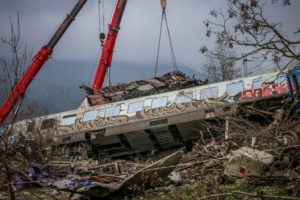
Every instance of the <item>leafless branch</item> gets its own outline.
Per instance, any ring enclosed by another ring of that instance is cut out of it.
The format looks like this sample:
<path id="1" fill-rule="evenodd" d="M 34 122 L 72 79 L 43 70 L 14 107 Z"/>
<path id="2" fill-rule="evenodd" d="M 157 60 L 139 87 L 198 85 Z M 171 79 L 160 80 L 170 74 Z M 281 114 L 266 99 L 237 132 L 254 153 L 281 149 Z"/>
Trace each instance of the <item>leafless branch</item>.
<path id="1" fill-rule="evenodd" d="M 290 60 L 292 59 L 300 61 L 300 38 L 296 39 L 292 39 L 281 30 L 281 24 L 272 22 L 265 17 L 264 7 L 267 1 L 257 0 L 248 0 L 244 1 L 240 0 L 228 0 L 228 11 L 227 12 L 218 11 L 214 12 L 215 17 L 219 17 L 222 22 L 217 22 L 209 20 L 205 22 L 207 29 L 210 34 L 207 36 L 215 35 L 217 39 L 217 43 L 221 43 L 225 45 L 229 48 L 235 47 L 244 51 L 235 57 L 235 61 L 251 56 L 254 56 L 260 54 L 262 59 L 267 59 L 270 54 L 274 63 L 277 64 L 283 60 Z M 283 5 L 290 5 L 290 1 L 283 1 Z"/>

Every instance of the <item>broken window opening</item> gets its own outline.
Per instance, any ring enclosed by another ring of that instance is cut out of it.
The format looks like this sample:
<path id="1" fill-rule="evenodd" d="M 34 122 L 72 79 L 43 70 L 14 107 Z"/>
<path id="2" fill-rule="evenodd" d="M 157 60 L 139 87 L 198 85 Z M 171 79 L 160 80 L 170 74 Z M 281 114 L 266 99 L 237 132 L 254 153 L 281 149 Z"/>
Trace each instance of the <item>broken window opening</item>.
<path id="1" fill-rule="evenodd" d="M 187 103 L 192 101 L 192 97 L 187 95 L 180 95 L 176 97 L 176 104 L 178 104 Z"/>
<path id="2" fill-rule="evenodd" d="M 262 83 L 263 83 L 261 79 L 257 79 L 253 80 L 252 86 L 253 84 L 252 88 L 254 89 L 258 89 L 262 87 Z"/>
<path id="3" fill-rule="evenodd" d="M 62 126 L 66 126 L 74 124 L 76 120 L 76 115 L 71 115 L 63 117 L 61 124 Z"/>
<path id="4" fill-rule="evenodd" d="M 89 121 L 94 120 L 97 118 L 98 111 L 89 111 L 84 113 L 82 121 L 85 122 Z"/>
<path id="5" fill-rule="evenodd" d="M 128 106 L 128 112 L 127 112 L 128 114 L 135 113 L 142 110 L 144 106 L 144 102 L 143 101 L 139 101 L 139 102 L 130 103 Z"/>
<path id="6" fill-rule="evenodd" d="M 165 107 L 167 105 L 168 97 L 162 97 L 154 99 L 152 101 L 152 108 L 156 108 Z"/>
<path id="7" fill-rule="evenodd" d="M 200 92 L 200 99 L 207 99 L 211 98 L 214 99 L 218 98 L 218 87 L 216 86 L 217 87 L 213 87 L 202 89 Z"/>
<path id="8" fill-rule="evenodd" d="M 118 115 L 120 114 L 121 106 L 119 105 L 117 106 L 108 107 L 106 110 L 105 115 L 107 117 L 119 116 Z"/>

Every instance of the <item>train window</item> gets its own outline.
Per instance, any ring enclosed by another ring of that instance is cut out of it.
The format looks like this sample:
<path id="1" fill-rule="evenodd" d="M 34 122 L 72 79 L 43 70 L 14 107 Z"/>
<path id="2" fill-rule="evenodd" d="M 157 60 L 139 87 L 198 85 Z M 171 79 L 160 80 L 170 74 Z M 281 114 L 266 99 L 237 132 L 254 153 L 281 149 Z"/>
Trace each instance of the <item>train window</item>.
<path id="1" fill-rule="evenodd" d="M 168 97 L 162 97 L 154 99 L 152 101 L 152 108 L 166 107 L 165 106 L 167 105 Z"/>
<path id="2" fill-rule="evenodd" d="M 35 121 L 31 121 L 33 122 L 29 122 L 27 128 L 27 132 L 32 132 L 34 130 L 35 126 Z"/>
<path id="3" fill-rule="evenodd" d="M 252 84 L 253 84 L 252 88 L 254 89 L 258 89 L 262 87 L 262 80 L 260 79 L 257 79 L 253 80 Z"/>
<path id="4" fill-rule="evenodd" d="M 239 81 L 241 82 L 231 83 L 233 84 L 228 84 L 226 87 L 226 91 L 228 95 L 232 97 L 232 96 L 236 96 L 238 94 L 243 91 L 244 87 L 244 85 L 243 81 Z"/>
<path id="5" fill-rule="evenodd" d="M 61 124 L 62 126 L 66 126 L 74 124 L 76 120 L 76 115 L 69 115 L 71 116 L 67 116 L 63 117 Z"/>
<path id="6" fill-rule="evenodd" d="M 46 129 L 54 127 L 54 126 L 56 122 L 57 121 L 53 118 L 49 118 L 51 119 L 47 119 L 43 120 L 41 127 L 41 129 Z"/>
<path id="7" fill-rule="evenodd" d="M 82 121 L 85 122 L 93 120 L 95 120 L 97 117 L 98 112 L 96 111 L 89 111 L 84 113 Z"/>
<path id="8" fill-rule="evenodd" d="M 287 81 L 285 76 L 284 75 L 280 75 L 278 76 L 276 82 L 277 80 L 277 84 L 286 83 L 286 81 Z"/>
<path id="9" fill-rule="evenodd" d="M 206 88 L 201 90 L 200 93 L 200 99 L 214 98 L 218 98 L 218 87 L 209 87 L 211 88 Z"/>
<path id="10" fill-rule="evenodd" d="M 128 109 L 128 111 L 129 115 L 131 113 L 135 113 L 143 109 L 144 103 L 143 101 L 138 101 L 140 102 L 136 102 L 129 104 Z"/>
<path id="11" fill-rule="evenodd" d="M 186 95 L 180 95 L 176 97 L 176 104 L 187 103 L 192 101 L 192 98 L 190 96 Z"/>
<path id="12" fill-rule="evenodd" d="M 109 107 L 106 109 L 105 116 L 108 117 L 118 116 L 120 113 L 120 108 L 122 107 L 118 106 L 111 106 L 113 107 Z"/>

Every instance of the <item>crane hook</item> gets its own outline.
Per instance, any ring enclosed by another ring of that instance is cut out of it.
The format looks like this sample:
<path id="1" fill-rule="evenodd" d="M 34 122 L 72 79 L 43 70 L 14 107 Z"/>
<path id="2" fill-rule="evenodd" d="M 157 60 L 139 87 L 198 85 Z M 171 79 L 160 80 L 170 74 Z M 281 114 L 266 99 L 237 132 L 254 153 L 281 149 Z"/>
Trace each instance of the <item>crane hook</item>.
<path id="1" fill-rule="evenodd" d="M 167 0 L 161 0 L 161 6 L 164 14 L 166 12 L 167 2 Z"/>
<path id="2" fill-rule="evenodd" d="M 101 42 L 101 46 L 104 46 L 104 42 L 106 37 L 105 33 L 101 32 L 99 36 L 100 42 Z"/>

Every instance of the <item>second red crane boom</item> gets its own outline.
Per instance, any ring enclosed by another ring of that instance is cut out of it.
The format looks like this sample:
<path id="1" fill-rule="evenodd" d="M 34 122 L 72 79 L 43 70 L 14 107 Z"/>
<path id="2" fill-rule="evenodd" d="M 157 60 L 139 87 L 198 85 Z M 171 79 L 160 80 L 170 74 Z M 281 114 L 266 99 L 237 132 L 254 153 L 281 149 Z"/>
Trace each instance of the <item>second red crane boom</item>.
<path id="1" fill-rule="evenodd" d="M 106 73 L 107 73 L 107 69 L 111 66 L 114 49 L 116 41 L 120 27 L 120 25 L 127 2 L 127 0 L 118 0 L 116 8 L 114 12 L 114 13 L 111 24 L 109 25 L 109 29 L 107 37 L 105 41 L 104 45 L 96 72 L 93 83 L 92 88 L 95 92 L 99 91 L 102 88 Z"/>

